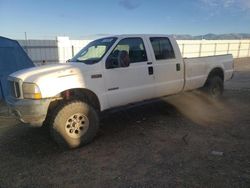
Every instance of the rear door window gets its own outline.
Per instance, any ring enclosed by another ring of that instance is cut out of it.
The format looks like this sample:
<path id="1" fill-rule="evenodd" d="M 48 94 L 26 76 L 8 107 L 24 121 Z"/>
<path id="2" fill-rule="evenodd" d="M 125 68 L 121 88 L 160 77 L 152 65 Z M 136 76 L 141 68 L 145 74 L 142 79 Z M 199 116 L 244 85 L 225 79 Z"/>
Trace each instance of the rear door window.
<path id="1" fill-rule="evenodd" d="M 173 49 L 172 45 L 170 41 L 167 37 L 151 37 L 150 40 L 152 47 L 154 51 L 155 59 L 158 60 L 172 59 L 175 58 L 174 50 Z"/>

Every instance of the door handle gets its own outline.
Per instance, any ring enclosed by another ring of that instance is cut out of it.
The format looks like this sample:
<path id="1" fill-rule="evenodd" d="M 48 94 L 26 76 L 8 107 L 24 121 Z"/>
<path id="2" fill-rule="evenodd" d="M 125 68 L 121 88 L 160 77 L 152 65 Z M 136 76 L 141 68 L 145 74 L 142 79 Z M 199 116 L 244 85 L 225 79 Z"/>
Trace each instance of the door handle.
<path id="1" fill-rule="evenodd" d="M 177 63 L 176 66 L 176 71 L 180 71 L 181 69 L 181 67 L 179 63 Z"/>
<path id="2" fill-rule="evenodd" d="M 151 62 L 147 62 L 148 65 L 151 65 L 153 63 Z"/>
<path id="3" fill-rule="evenodd" d="M 151 66 L 149 67 L 148 68 L 148 73 L 149 75 L 153 75 L 154 71 L 153 72 L 153 67 Z"/>

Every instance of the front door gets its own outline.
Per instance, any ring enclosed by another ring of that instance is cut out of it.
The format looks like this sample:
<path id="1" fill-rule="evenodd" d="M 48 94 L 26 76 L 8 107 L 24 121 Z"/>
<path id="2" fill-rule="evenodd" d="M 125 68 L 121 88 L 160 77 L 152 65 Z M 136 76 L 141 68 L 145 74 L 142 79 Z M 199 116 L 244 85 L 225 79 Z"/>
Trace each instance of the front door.
<path id="1" fill-rule="evenodd" d="M 135 37 L 131 38 L 127 38 L 121 39 L 108 57 L 106 61 L 106 68 L 104 72 L 105 81 L 106 95 L 108 100 L 109 108 L 119 106 L 152 98 L 155 96 L 154 83 L 154 76 L 153 67 L 152 63 L 148 61 L 147 49 L 145 47 L 143 38 Z"/>

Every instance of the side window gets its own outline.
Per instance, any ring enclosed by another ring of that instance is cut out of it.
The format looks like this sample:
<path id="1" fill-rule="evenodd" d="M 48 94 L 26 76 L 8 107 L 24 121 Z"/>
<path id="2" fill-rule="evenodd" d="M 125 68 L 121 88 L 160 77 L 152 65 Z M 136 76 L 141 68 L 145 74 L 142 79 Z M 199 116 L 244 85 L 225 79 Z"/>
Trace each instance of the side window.
<path id="1" fill-rule="evenodd" d="M 155 59 L 158 60 L 171 59 L 175 58 L 175 56 L 173 48 L 169 39 L 165 37 L 152 37 L 151 39 L 150 37 L 151 44 L 153 48 L 155 56 Z"/>
<path id="2" fill-rule="evenodd" d="M 137 63 L 147 61 L 147 57 L 145 47 L 142 39 L 140 38 L 125 38 L 127 39 L 122 39 L 111 53 L 107 59 L 106 64 L 106 68 L 113 68 L 124 67 L 128 67 L 130 63 Z"/>

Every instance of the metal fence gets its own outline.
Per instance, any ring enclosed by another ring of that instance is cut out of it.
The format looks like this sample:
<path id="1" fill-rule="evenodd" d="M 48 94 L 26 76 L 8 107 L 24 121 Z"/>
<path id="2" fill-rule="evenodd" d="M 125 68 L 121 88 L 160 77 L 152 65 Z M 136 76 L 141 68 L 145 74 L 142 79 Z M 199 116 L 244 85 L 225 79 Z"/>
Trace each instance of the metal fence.
<path id="1" fill-rule="evenodd" d="M 86 44 L 90 42 L 90 40 L 71 40 L 67 37 L 62 37 L 55 40 L 19 40 L 19 42 L 26 52 L 36 65 L 48 64 L 57 63 L 63 63 L 74 56 L 79 50 L 83 48 Z M 234 58 L 250 57 L 250 40 L 178 40 L 177 42 L 183 57 L 197 57 L 218 55 L 225 54 L 232 54 Z"/>
<path id="2" fill-rule="evenodd" d="M 177 41 L 180 48 L 181 52 L 184 57 L 196 57 L 209 56 L 227 54 L 232 54 L 234 58 L 237 58 L 250 57 L 250 40 L 239 41 L 237 40 L 226 40 L 224 41 L 220 40 L 218 41 L 214 40 L 212 41 L 202 40 L 200 41 Z"/>
<path id="3" fill-rule="evenodd" d="M 59 53 L 59 48 L 57 44 L 56 40 L 26 40 L 28 41 L 23 40 L 19 40 L 20 45 L 22 46 L 28 55 L 36 65 L 58 63 L 59 57 L 58 51 Z"/>

